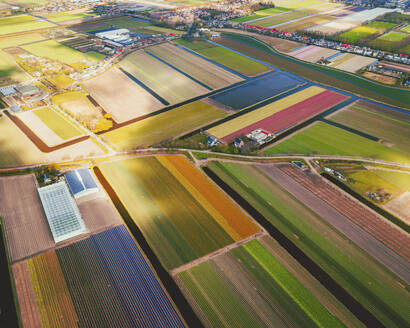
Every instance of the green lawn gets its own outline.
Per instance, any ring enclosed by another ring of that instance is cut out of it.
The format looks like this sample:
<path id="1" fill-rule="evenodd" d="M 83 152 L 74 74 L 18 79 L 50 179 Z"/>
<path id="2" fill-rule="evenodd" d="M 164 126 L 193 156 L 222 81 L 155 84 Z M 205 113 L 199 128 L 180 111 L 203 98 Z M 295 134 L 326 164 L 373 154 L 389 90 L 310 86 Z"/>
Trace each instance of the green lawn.
<path id="1" fill-rule="evenodd" d="M 4 48 L 13 47 L 27 43 L 28 43 L 45 40 L 45 38 L 38 33 L 27 33 L 23 35 L 13 36 L 4 36 L 0 38 L 0 49 Z"/>
<path id="2" fill-rule="evenodd" d="M 410 157 L 403 153 L 394 150 L 377 142 L 370 140 L 322 122 L 317 122 L 306 129 L 264 151 L 264 155 L 281 154 L 316 154 L 325 155 L 358 156 L 396 162 L 410 163 Z"/>
<path id="3" fill-rule="evenodd" d="M 409 36 L 408 35 L 404 33 L 396 32 L 392 31 L 378 38 L 381 40 L 384 40 L 393 42 L 400 41 L 405 38 Z"/>
<path id="4" fill-rule="evenodd" d="M 19 66 L 15 63 L 14 59 L 11 55 L 7 53 L 0 49 L 0 85 L 7 85 L 17 81 L 17 82 L 21 82 L 26 80 L 30 77 L 22 71 Z"/>
<path id="5" fill-rule="evenodd" d="M 256 11 L 252 15 L 236 18 L 231 21 L 241 23 L 243 22 L 246 22 L 250 20 L 256 19 L 268 16 L 277 14 L 285 11 L 289 11 L 289 9 L 280 7 L 273 7 L 275 8 L 270 8 L 262 10 Z"/>
<path id="6" fill-rule="evenodd" d="M 64 140 L 68 140 L 79 136 L 83 134 L 79 129 L 70 123 L 63 117 L 52 109 L 48 107 L 43 107 L 34 111 L 35 115 L 39 117 L 41 121 L 57 134 L 60 138 Z"/>
<path id="7" fill-rule="evenodd" d="M 205 41 L 190 42 L 183 40 L 178 40 L 178 44 L 182 45 L 214 61 L 231 69 L 244 75 L 250 76 L 257 75 L 266 71 L 270 69 L 269 67 L 228 50 L 218 46 L 209 43 Z"/>
<path id="8" fill-rule="evenodd" d="M 366 308 L 372 312 L 386 327 L 402 327 L 407 317 L 407 305 L 409 298 L 409 294 L 401 285 L 405 283 L 365 252 L 328 224 L 320 217 L 256 168 L 251 166 L 224 162 L 212 162 L 207 165 L 232 188 L 242 196 L 279 230 L 301 249 Z"/>
<path id="9" fill-rule="evenodd" d="M 85 13 L 79 13 L 63 12 L 59 12 L 57 13 L 50 14 L 43 16 L 47 19 L 53 22 L 61 22 L 79 19 L 93 17 L 96 15 Z"/>
<path id="10" fill-rule="evenodd" d="M 199 101 L 194 102 L 154 116 L 126 126 L 104 134 L 104 138 L 115 145 L 120 149 L 125 150 L 140 147 L 153 145 L 165 140 L 184 134 L 208 123 L 226 116 L 226 112 Z"/>
<path id="11" fill-rule="evenodd" d="M 54 25 L 50 23 L 31 16 L 24 15 L 15 16 L 7 17 L 0 18 L 0 35 L 6 35 L 6 34 L 30 31 L 38 29 L 54 27 Z"/>
<path id="12" fill-rule="evenodd" d="M 371 171 L 382 179 L 394 185 L 399 188 L 403 191 L 410 191 L 410 174 L 406 173 L 397 172 L 384 170 L 380 169 L 371 169 Z"/>
<path id="13" fill-rule="evenodd" d="M 54 40 L 49 40 L 47 41 L 41 42 L 23 46 L 21 48 L 37 56 L 43 57 L 47 57 L 51 59 L 60 61 L 69 64 L 77 63 L 83 60 L 87 60 L 96 62 L 101 60 L 105 58 L 105 55 L 100 54 L 96 52 L 83 53 L 72 48 L 66 46 Z"/>

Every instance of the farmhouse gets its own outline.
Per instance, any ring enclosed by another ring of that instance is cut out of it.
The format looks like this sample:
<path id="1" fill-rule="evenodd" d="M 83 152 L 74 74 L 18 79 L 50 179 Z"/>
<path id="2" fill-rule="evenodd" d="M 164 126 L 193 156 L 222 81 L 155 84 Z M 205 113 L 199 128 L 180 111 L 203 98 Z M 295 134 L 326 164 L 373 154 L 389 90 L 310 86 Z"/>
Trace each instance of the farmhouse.
<path id="1" fill-rule="evenodd" d="M 98 187 L 89 169 L 81 168 L 67 173 L 64 175 L 70 189 L 75 198 L 77 198 L 94 193 L 98 192 Z"/>
<path id="2" fill-rule="evenodd" d="M 274 136 L 270 133 L 261 129 L 256 129 L 249 133 L 246 137 L 253 141 L 254 141 L 261 145 L 262 144 L 266 142 Z"/>
<path id="3" fill-rule="evenodd" d="M 77 206 L 70 194 L 67 184 L 63 181 L 39 188 L 38 191 L 49 226 L 55 243 L 57 243 L 82 234 L 87 231 Z"/>

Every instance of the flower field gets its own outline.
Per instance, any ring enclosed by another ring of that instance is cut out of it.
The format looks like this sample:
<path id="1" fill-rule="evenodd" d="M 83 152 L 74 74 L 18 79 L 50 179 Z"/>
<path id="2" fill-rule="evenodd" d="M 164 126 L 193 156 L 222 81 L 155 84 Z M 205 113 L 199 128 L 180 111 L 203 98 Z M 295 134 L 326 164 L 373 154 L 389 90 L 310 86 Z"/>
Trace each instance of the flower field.
<path id="1" fill-rule="evenodd" d="M 178 40 L 177 43 L 182 46 L 188 48 L 201 55 L 217 63 L 225 66 L 234 71 L 247 76 L 252 76 L 257 75 L 270 70 L 270 68 L 262 64 L 228 50 L 205 41 L 200 41 L 190 42 L 183 40 Z"/>
<path id="2" fill-rule="evenodd" d="M 304 84 L 305 82 L 292 76 L 290 76 L 282 72 L 273 72 L 254 79 L 247 83 L 231 89 L 222 92 L 210 97 L 212 99 L 234 110 L 240 110 L 260 102 L 278 95 L 292 89 L 294 89 Z"/>
<path id="3" fill-rule="evenodd" d="M 146 86 L 167 100 L 171 105 L 205 93 L 210 91 L 189 78 L 170 67 L 141 50 L 139 50 L 130 54 L 120 62 L 120 66 L 126 71 L 140 81 Z M 169 84 L 171 80 L 173 84 Z"/>
<path id="4" fill-rule="evenodd" d="M 14 264 L 12 268 L 24 326 L 39 326 L 40 321 L 42 327 L 185 327 L 184 323 L 138 247 L 126 228 L 122 225 L 60 249 L 42 254 L 28 260 Z"/>
<path id="5" fill-rule="evenodd" d="M 261 128 L 273 133 L 277 133 L 284 130 L 333 106 L 347 99 L 347 97 L 338 93 L 314 86 L 303 90 L 262 107 L 228 121 L 206 131 L 227 143 L 231 142 L 234 138 L 248 133 L 256 129 Z"/>
<path id="6" fill-rule="evenodd" d="M 407 314 L 406 303 L 409 298 L 407 291 L 399 285 L 407 284 L 361 248 L 354 244 L 334 227 L 327 218 L 330 214 L 319 215 L 309 207 L 300 201 L 299 198 L 308 194 L 306 191 L 296 198 L 289 190 L 294 189 L 295 181 L 287 183 L 286 189 L 277 176 L 271 177 L 266 175 L 260 167 L 223 162 L 211 162 L 208 167 L 244 198 L 282 233 L 307 255 L 386 326 L 391 327 L 402 327 L 405 322 Z"/>
<path id="7" fill-rule="evenodd" d="M 203 83 L 207 86 L 213 89 L 218 89 L 233 84 L 242 80 L 239 76 L 227 71 L 220 67 L 211 63 L 208 61 L 186 51 L 172 44 L 167 43 L 163 43 L 147 49 L 148 52 L 153 54 L 158 57 L 181 70 L 185 73 Z"/>
<path id="8" fill-rule="evenodd" d="M 169 270 L 191 261 L 258 232 L 259 228 L 213 184 L 184 157 L 180 156 L 157 156 L 100 164 L 100 169 L 113 188 L 133 219 L 164 266 Z"/>
<path id="9" fill-rule="evenodd" d="M 192 297 L 197 304 L 196 311 L 206 327 L 329 327 L 340 327 L 344 326 L 339 320 L 327 311 L 325 307 L 257 240 L 253 240 L 229 252 L 178 274 L 177 279 L 184 285 L 188 298 Z"/>

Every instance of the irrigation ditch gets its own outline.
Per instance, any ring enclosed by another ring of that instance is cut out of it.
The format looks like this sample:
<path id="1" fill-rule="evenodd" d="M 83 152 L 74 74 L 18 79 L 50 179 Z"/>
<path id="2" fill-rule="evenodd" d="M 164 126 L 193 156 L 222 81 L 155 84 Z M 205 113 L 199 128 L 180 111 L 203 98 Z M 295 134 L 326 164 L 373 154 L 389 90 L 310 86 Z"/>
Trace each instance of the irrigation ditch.
<path id="1" fill-rule="evenodd" d="M 96 176 L 114 204 L 114 205 L 120 214 L 123 220 L 145 254 L 168 293 L 171 297 L 189 327 L 201 328 L 204 327 L 202 323 L 195 313 L 190 305 L 182 293 L 178 286 L 169 273 L 162 265 L 158 258 L 153 251 L 141 231 L 132 219 L 129 213 L 114 190 L 104 176 L 98 167 L 94 167 L 93 170 Z"/>
<path id="2" fill-rule="evenodd" d="M 317 280 L 326 288 L 350 311 L 365 325 L 370 328 L 386 328 L 378 319 L 353 297 L 341 286 L 318 265 L 289 239 L 273 225 L 256 209 L 246 200 L 227 184 L 216 174 L 206 166 L 202 168 L 207 175 L 211 179 L 233 199 L 260 224 L 264 227 L 269 234 Z"/>

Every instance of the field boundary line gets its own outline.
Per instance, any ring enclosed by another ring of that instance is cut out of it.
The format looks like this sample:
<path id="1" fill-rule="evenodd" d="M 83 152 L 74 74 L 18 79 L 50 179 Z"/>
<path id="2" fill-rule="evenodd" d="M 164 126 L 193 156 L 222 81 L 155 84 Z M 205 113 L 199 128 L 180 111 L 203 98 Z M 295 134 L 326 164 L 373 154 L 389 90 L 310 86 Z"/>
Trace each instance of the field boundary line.
<path id="1" fill-rule="evenodd" d="M 174 276 L 190 268 L 212 259 L 220 255 L 227 253 L 231 250 L 239 247 L 248 242 L 252 240 L 261 238 L 264 236 L 268 236 L 268 233 L 264 230 L 238 241 L 201 257 L 171 270 L 170 271 L 171 276 Z"/>

